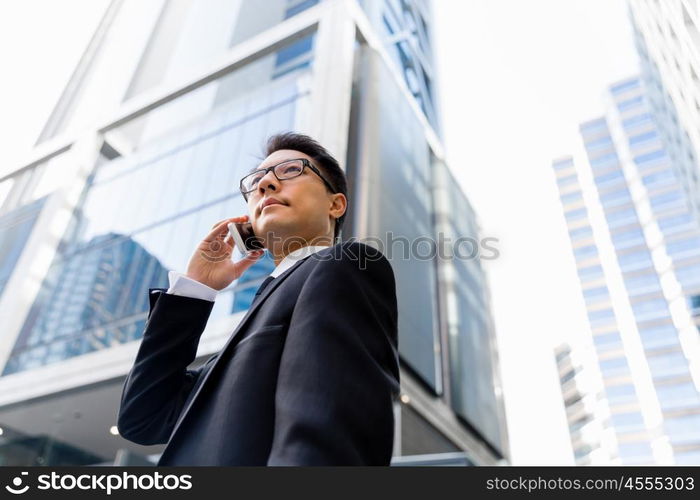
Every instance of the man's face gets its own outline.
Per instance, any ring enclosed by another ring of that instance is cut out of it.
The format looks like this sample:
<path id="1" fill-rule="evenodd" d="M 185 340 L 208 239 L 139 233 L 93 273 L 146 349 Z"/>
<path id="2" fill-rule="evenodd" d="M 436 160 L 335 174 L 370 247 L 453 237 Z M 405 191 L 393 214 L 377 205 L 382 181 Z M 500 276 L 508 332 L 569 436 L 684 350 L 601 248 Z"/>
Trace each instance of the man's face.
<path id="1" fill-rule="evenodd" d="M 333 194 L 328 191 L 324 182 L 315 172 L 308 168 L 304 168 L 302 174 L 290 179 L 278 180 L 271 169 L 259 181 L 255 190 L 248 194 L 248 207 L 251 221 L 255 234 L 264 239 L 269 232 L 282 238 L 300 237 L 312 244 L 314 238 L 332 233 L 333 220 L 344 212 L 344 202 L 341 214 L 338 214 L 338 198 L 344 195 Z M 292 159 L 305 158 L 318 168 L 307 154 L 293 150 L 278 150 L 267 157 L 257 168 L 264 168 Z M 278 200 L 282 204 L 273 204 L 263 207 L 263 203 L 272 198 Z M 325 173 L 319 168 L 321 175 Z"/>

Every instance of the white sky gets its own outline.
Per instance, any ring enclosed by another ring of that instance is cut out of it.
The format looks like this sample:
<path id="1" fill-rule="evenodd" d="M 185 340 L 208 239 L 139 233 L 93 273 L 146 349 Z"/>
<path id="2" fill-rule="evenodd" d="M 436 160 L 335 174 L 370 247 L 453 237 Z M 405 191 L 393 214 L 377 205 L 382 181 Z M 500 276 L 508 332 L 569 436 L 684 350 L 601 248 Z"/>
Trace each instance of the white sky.
<path id="1" fill-rule="evenodd" d="M 602 93 L 608 84 L 636 72 L 636 59 L 624 0 L 434 0 L 438 81 L 448 160 L 478 213 L 485 236 L 499 237 L 500 259 L 486 263 L 493 296 L 493 310 L 498 333 L 513 464 L 547 464 L 570 463 L 571 454 L 552 351 L 556 340 L 585 331 L 586 318 L 550 163 L 553 157 L 575 151 L 578 123 L 603 113 Z M 16 166 L 33 144 L 88 41 L 108 1 L 104 0 L 20 0 L 0 3 L 0 54 L 4 74 L 0 82 L 0 175 Z"/>

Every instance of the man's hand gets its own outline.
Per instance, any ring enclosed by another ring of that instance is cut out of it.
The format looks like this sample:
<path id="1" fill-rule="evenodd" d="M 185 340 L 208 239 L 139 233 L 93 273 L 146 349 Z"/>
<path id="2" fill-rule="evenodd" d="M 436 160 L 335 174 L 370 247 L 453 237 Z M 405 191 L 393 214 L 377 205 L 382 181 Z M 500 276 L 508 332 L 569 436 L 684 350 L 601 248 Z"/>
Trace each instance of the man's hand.
<path id="1" fill-rule="evenodd" d="M 264 250 L 258 250 L 247 254 L 240 260 L 234 263 L 231 258 L 234 243 L 231 236 L 227 236 L 229 223 L 244 222 L 248 221 L 248 215 L 223 220 L 215 224 L 210 232 L 197 247 L 189 261 L 186 276 L 216 290 L 221 290 L 225 288 L 233 281 L 238 278 L 263 254 Z"/>

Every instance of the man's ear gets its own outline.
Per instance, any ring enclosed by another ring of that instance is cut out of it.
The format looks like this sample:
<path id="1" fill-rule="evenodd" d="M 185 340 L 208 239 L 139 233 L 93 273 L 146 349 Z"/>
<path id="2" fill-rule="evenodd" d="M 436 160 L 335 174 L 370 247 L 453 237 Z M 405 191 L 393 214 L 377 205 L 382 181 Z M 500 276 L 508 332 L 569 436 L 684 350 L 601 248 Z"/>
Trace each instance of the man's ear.
<path id="1" fill-rule="evenodd" d="M 332 201 L 330 210 L 329 215 L 336 219 L 340 218 L 345 212 L 347 208 L 347 200 L 345 195 L 341 193 L 336 193 L 332 195 Z"/>

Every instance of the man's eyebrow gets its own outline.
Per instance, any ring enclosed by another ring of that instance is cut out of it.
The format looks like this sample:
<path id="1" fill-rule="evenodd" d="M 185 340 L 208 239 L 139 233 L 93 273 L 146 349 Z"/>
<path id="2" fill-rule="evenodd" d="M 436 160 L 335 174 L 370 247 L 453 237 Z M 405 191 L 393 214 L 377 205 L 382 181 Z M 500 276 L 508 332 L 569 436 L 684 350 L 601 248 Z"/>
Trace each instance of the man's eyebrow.
<path id="1" fill-rule="evenodd" d="M 256 166 L 252 168 L 248 171 L 248 174 L 250 174 L 256 171 L 261 170 L 264 168 L 261 163 L 261 165 Z"/>

